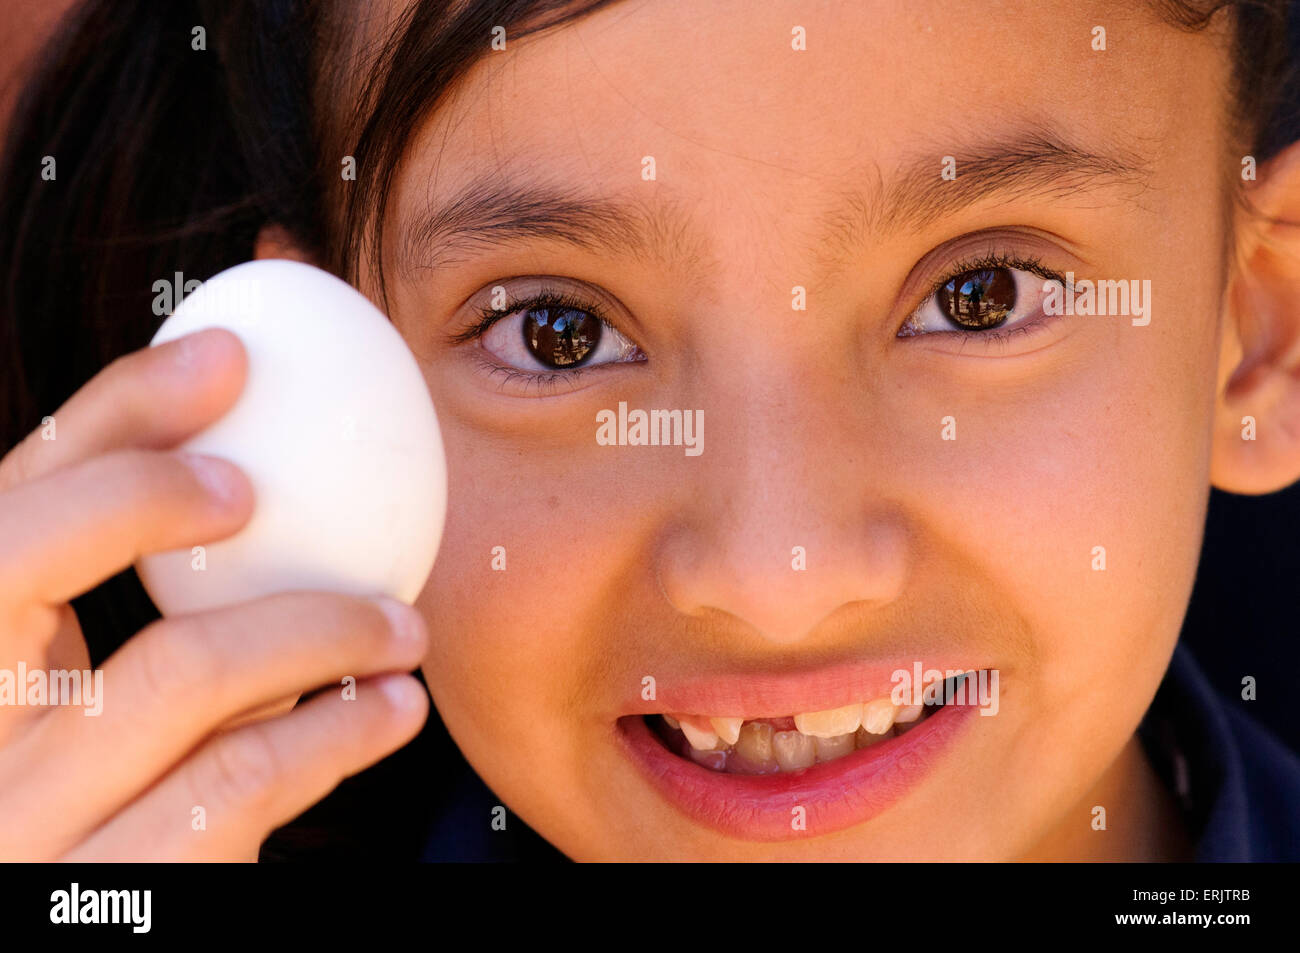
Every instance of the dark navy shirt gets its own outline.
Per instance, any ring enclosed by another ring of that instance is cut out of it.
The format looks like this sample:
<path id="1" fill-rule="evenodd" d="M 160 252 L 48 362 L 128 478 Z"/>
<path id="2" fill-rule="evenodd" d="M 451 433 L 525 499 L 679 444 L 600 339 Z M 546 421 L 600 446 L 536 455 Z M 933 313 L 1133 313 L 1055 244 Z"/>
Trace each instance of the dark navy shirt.
<path id="1" fill-rule="evenodd" d="M 1300 861 L 1300 757 L 1248 715 L 1250 701 L 1217 695 L 1187 647 L 1178 645 L 1163 683 L 1138 731 L 1154 767 L 1176 795 L 1195 844 L 1195 860 L 1203 862 Z"/>
<path id="2" fill-rule="evenodd" d="M 1196 861 L 1300 861 L 1300 758 L 1248 715 L 1250 701 L 1227 699 L 1215 693 L 1186 646 L 1179 645 L 1159 690 L 1138 731 L 1156 771 L 1175 794 L 1196 847 Z M 463 762 L 456 792 L 434 823 L 421 858 L 427 861 L 564 861 L 563 856 L 508 811 L 504 830 L 493 830 L 488 821 L 499 800 Z"/>

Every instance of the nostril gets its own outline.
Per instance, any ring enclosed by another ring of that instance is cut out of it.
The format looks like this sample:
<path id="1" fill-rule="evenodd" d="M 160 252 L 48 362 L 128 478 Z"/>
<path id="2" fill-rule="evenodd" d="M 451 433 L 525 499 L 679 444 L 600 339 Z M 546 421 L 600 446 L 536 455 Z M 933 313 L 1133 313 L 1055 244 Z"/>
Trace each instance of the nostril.
<path id="1" fill-rule="evenodd" d="M 789 645 L 805 641 L 846 607 L 857 613 L 891 603 L 903 590 L 907 574 L 907 536 L 895 520 L 865 521 L 856 534 L 841 527 L 831 530 L 765 529 L 748 549 L 739 545 L 749 533 L 741 532 L 738 539 L 713 538 L 700 529 L 679 529 L 656 557 L 655 579 L 668 604 L 682 614 L 721 626 L 744 627 L 770 644 Z"/>

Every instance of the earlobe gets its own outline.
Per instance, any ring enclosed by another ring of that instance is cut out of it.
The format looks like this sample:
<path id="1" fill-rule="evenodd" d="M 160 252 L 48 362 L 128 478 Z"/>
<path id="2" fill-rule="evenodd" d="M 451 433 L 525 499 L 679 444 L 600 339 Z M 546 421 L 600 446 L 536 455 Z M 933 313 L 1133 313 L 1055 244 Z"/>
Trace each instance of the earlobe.
<path id="1" fill-rule="evenodd" d="M 301 246 L 297 243 L 287 230 L 279 224 L 272 223 L 262 226 L 255 243 L 254 258 L 258 260 L 269 259 L 286 259 L 301 262 L 319 267 L 318 261 Z"/>
<path id="2" fill-rule="evenodd" d="M 1242 210 L 1236 223 L 1236 262 L 1227 293 L 1210 476 L 1213 486 L 1232 493 L 1255 494 L 1274 492 L 1300 480 L 1300 146 L 1297 142 L 1261 167 L 1260 181 L 1248 192 L 1250 212 Z"/>

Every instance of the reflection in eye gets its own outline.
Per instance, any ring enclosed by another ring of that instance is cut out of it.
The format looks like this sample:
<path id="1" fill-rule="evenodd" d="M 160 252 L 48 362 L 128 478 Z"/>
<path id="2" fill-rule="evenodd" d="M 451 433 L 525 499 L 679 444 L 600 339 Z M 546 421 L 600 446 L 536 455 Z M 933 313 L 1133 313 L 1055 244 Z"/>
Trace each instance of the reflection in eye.
<path id="1" fill-rule="evenodd" d="M 510 311 L 485 309 L 479 328 L 482 347 L 507 366 L 526 372 L 574 370 L 593 365 L 644 360 L 644 355 L 637 346 L 603 318 L 598 307 L 566 293 L 543 292 L 517 303 Z"/>
<path id="2" fill-rule="evenodd" d="M 596 350 L 602 337 L 602 326 L 599 319 L 578 310 L 568 309 L 531 308 L 523 313 L 523 335 L 525 344 L 531 355 L 543 363 L 558 368 L 567 368 L 582 365 Z"/>
<path id="3" fill-rule="evenodd" d="M 938 290 L 938 304 L 944 316 L 964 329 L 983 330 L 1001 325 L 1014 309 L 1017 297 L 1014 275 L 1007 269 L 999 268 L 966 272 L 951 279 Z"/>
<path id="4" fill-rule="evenodd" d="M 998 260 L 961 266 L 942 281 L 909 317 L 898 333 L 900 337 L 937 333 L 982 334 L 1001 328 L 1009 329 L 1032 324 L 1041 316 L 1041 305 L 1047 295 L 1043 288 L 1044 278 L 1064 282 L 1059 276 L 1036 263 Z"/>

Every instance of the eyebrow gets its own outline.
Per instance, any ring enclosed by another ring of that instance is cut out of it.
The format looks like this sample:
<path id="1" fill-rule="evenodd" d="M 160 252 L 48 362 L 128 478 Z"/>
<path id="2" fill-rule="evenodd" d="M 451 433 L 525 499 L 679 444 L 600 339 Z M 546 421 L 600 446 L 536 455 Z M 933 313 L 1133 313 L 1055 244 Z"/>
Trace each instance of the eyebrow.
<path id="1" fill-rule="evenodd" d="M 1098 152 L 1066 138 L 1047 127 L 1035 127 L 1022 132 L 944 151 L 936 150 L 903 160 L 884 188 L 878 166 L 860 178 L 875 178 L 875 188 L 853 187 L 837 192 L 837 205 L 823 220 L 828 234 L 843 248 L 859 248 L 867 236 L 919 231 L 941 219 L 987 199 L 1039 198 L 1060 200 L 1106 188 L 1128 190 L 1133 198 L 1149 188 L 1153 169 L 1131 150 L 1110 147 Z M 947 158 L 953 159 L 954 178 L 941 177 Z"/>
<path id="2" fill-rule="evenodd" d="M 450 199 L 413 218 L 398 238 L 399 269 L 408 274 L 417 269 L 447 267 L 478 251 L 536 241 L 556 241 L 607 256 L 649 257 L 666 270 L 700 277 L 716 264 L 705 236 L 687 205 L 658 191 L 653 198 L 594 197 L 572 184 L 559 185 L 502 172 L 474 180 Z M 991 198 L 1063 198 L 1108 187 L 1131 187 L 1136 194 L 1148 188 L 1152 170 L 1137 156 L 1124 150 L 1095 152 L 1047 130 L 1035 129 L 1025 134 L 983 142 L 964 149 L 915 155 L 900 162 L 886 186 L 877 167 L 858 178 L 874 180 L 874 184 L 835 190 L 836 205 L 820 221 L 825 232 L 817 237 L 818 248 L 835 247 L 845 255 L 858 254 L 869 237 L 919 230 L 962 209 Z M 955 179 L 940 176 L 945 154 L 955 160 Z"/>
<path id="3" fill-rule="evenodd" d="M 711 261 L 704 236 L 680 201 L 659 194 L 655 199 L 593 197 L 574 186 L 547 184 L 504 175 L 494 180 L 478 179 L 445 203 L 415 219 L 399 238 L 399 267 L 405 270 L 446 267 L 479 250 L 532 241 L 557 241 L 607 256 L 652 257 L 665 270 L 700 272 Z"/>

